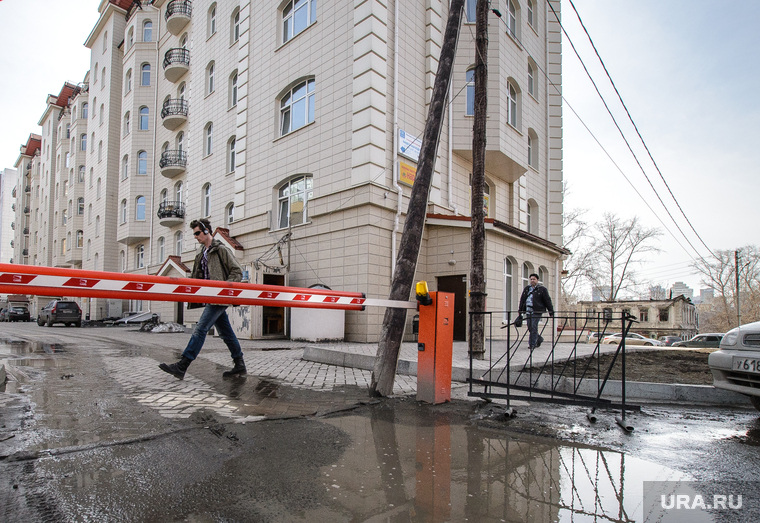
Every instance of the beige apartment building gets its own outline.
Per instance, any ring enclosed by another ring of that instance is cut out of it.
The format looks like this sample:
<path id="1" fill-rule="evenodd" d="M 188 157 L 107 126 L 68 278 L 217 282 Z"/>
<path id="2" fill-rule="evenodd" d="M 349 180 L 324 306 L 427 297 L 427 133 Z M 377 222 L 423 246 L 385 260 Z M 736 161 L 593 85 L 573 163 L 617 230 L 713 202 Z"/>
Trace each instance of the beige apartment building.
<path id="1" fill-rule="evenodd" d="M 91 65 L 80 84 L 65 84 L 57 96 L 50 95 L 40 121 L 41 137 L 27 140 L 16 166 L 26 205 L 17 205 L 17 223 L 30 223 L 30 234 L 16 237 L 14 259 L 18 263 L 186 277 L 198 248 L 188 225 L 194 218 L 209 217 L 218 237 L 234 250 L 249 282 L 304 287 L 319 284 L 338 290 L 361 291 L 371 298 L 387 298 L 448 14 L 448 2 L 440 0 L 412 2 L 287 0 L 277 3 L 199 0 L 101 1 L 100 18 L 84 43 L 91 51 Z M 562 138 L 560 29 L 555 17 L 561 2 L 541 0 L 494 0 L 492 4 L 503 16 L 490 15 L 486 181 L 486 274 L 489 311 L 514 310 L 529 273 L 537 273 L 556 297 L 565 250 L 562 246 Z M 467 0 L 416 276 L 429 282 L 431 289 L 457 293 L 455 338 L 466 339 L 468 282 L 470 269 L 470 190 L 475 54 L 474 0 Z M 167 321 L 193 322 L 199 314 L 172 303 L 82 299 L 82 308 L 93 320 L 148 309 Z M 242 337 L 289 336 L 291 313 L 278 308 L 236 307 L 230 317 Z M 378 308 L 341 316 L 347 341 L 377 342 L 384 311 Z"/>

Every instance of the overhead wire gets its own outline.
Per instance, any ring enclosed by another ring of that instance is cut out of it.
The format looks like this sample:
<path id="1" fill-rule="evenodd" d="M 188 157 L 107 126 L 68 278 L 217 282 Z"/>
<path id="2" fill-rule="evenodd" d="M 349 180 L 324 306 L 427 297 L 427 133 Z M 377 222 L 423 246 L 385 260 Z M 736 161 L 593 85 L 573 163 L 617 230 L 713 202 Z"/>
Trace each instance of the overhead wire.
<path id="1" fill-rule="evenodd" d="M 568 0 L 572 7 L 580 24 L 584 31 L 617 96 L 640 140 L 662 181 L 682 215 L 696 236 L 711 255 L 715 255 L 696 230 L 691 222 L 686 215 L 680 204 L 671 189 L 650 151 L 643 137 L 640 132 L 619 92 L 615 83 L 612 79 L 608 70 L 595 45 L 572 0 Z"/>

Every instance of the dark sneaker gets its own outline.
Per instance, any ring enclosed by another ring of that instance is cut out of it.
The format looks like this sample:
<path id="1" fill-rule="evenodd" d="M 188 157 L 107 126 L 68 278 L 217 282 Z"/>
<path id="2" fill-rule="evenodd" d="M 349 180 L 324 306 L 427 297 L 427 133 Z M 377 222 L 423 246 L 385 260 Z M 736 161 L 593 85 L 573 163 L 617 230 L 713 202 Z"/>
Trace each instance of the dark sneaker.
<path id="1" fill-rule="evenodd" d="M 183 380 L 187 369 L 192 361 L 184 357 L 176 363 L 171 364 L 161 363 L 159 366 L 160 369 L 174 376 L 178 379 Z"/>
<path id="2" fill-rule="evenodd" d="M 244 361 L 242 357 L 234 359 L 234 367 L 230 370 L 223 372 L 223 378 L 228 378 L 240 375 L 247 375 L 247 370 Z"/>

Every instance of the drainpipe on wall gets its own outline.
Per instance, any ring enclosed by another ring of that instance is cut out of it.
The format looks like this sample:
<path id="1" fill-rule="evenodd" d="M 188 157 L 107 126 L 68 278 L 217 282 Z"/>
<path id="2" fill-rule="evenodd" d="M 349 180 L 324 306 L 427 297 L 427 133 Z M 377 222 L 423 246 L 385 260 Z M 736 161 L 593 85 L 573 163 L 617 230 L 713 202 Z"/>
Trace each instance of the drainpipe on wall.
<path id="1" fill-rule="evenodd" d="M 155 43 L 156 55 L 156 85 L 154 99 L 154 109 L 156 117 L 153 136 L 153 157 L 154 162 L 151 183 L 151 204 L 155 204 L 156 169 L 155 168 L 156 164 L 157 139 L 159 121 L 158 120 L 159 113 L 158 102 L 159 66 L 158 68 L 160 51 L 159 43 L 161 32 L 161 22 L 160 9 L 150 6 L 158 11 L 158 26 L 157 35 Z M 154 263 L 154 254 L 152 250 L 152 245 L 154 233 L 154 222 L 156 214 L 151 208 L 150 231 L 148 242 L 149 256 L 149 262 L 146 266 L 146 273 L 148 273 L 147 268 Z"/>
<path id="2" fill-rule="evenodd" d="M 400 0 L 395 0 L 394 5 L 394 48 L 393 99 L 393 130 L 392 181 L 393 187 L 397 194 L 397 209 L 394 220 L 394 224 L 391 235 L 391 270 L 390 275 L 392 280 L 395 268 L 397 253 L 396 240 L 399 229 L 401 212 L 403 199 L 403 192 L 401 187 L 398 182 L 398 135 L 399 131 L 398 118 L 398 94 L 399 64 L 399 44 L 398 46 L 399 32 L 398 26 L 399 20 L 399 6 Z"/>
<path id="3" fill-rule="evenodd" d="M 452 88 L 450 84 L 448 96 L 449 103 L 448 110 L 448 188 L 448 201 L 449 207 L 453 210 L 454 215 L 458 215 L 458 211 L 456 205 L 452 203 L 453 197 L 453 151 L 453 114 L 452 93 Z"/>

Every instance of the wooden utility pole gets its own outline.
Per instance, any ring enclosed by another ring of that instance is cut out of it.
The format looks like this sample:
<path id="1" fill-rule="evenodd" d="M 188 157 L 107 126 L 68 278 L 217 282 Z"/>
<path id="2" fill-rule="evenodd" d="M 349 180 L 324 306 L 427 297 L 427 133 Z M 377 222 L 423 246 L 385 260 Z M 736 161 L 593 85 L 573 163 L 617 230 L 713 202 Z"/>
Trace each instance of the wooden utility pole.
<path id="1" fill-rule="evenodd" d="M 484 317 L 481 313 L 485 311 L 486 299 L 486 289 L 484 271 L 485 233 L 484 220 L 485 216 L 484 201 L 487 103 L 487 60 L 488 38 L 487 30 L 489 6 L 488 0 L 478 0 L 476 8 L 476 45 L 474 77 L 474 113 L 472 154 L 473 158 L 471 190 L 471 259 L 470 282 L 470 352 L 474 358 L 484 358 Z"/>
<path id="2" fill-rule="evenodd" d="M 429 194 L 443 121 L 443 116 L 450 84 L 462 15 L 465 0 L 452 0 L 449 9 L 449 13 L 423 137 L 415 181 L 411 192 L 409 204 L 392 281 L 389 299 L 405 301 L 409 299 L 419 253 Z M 406 309 L 387 308 L 384 317 L 378 349 L 370 387 L 370 394 L 388 396 L 392 394 L 400 346 L 402 340 L 406 318 Z"/>

